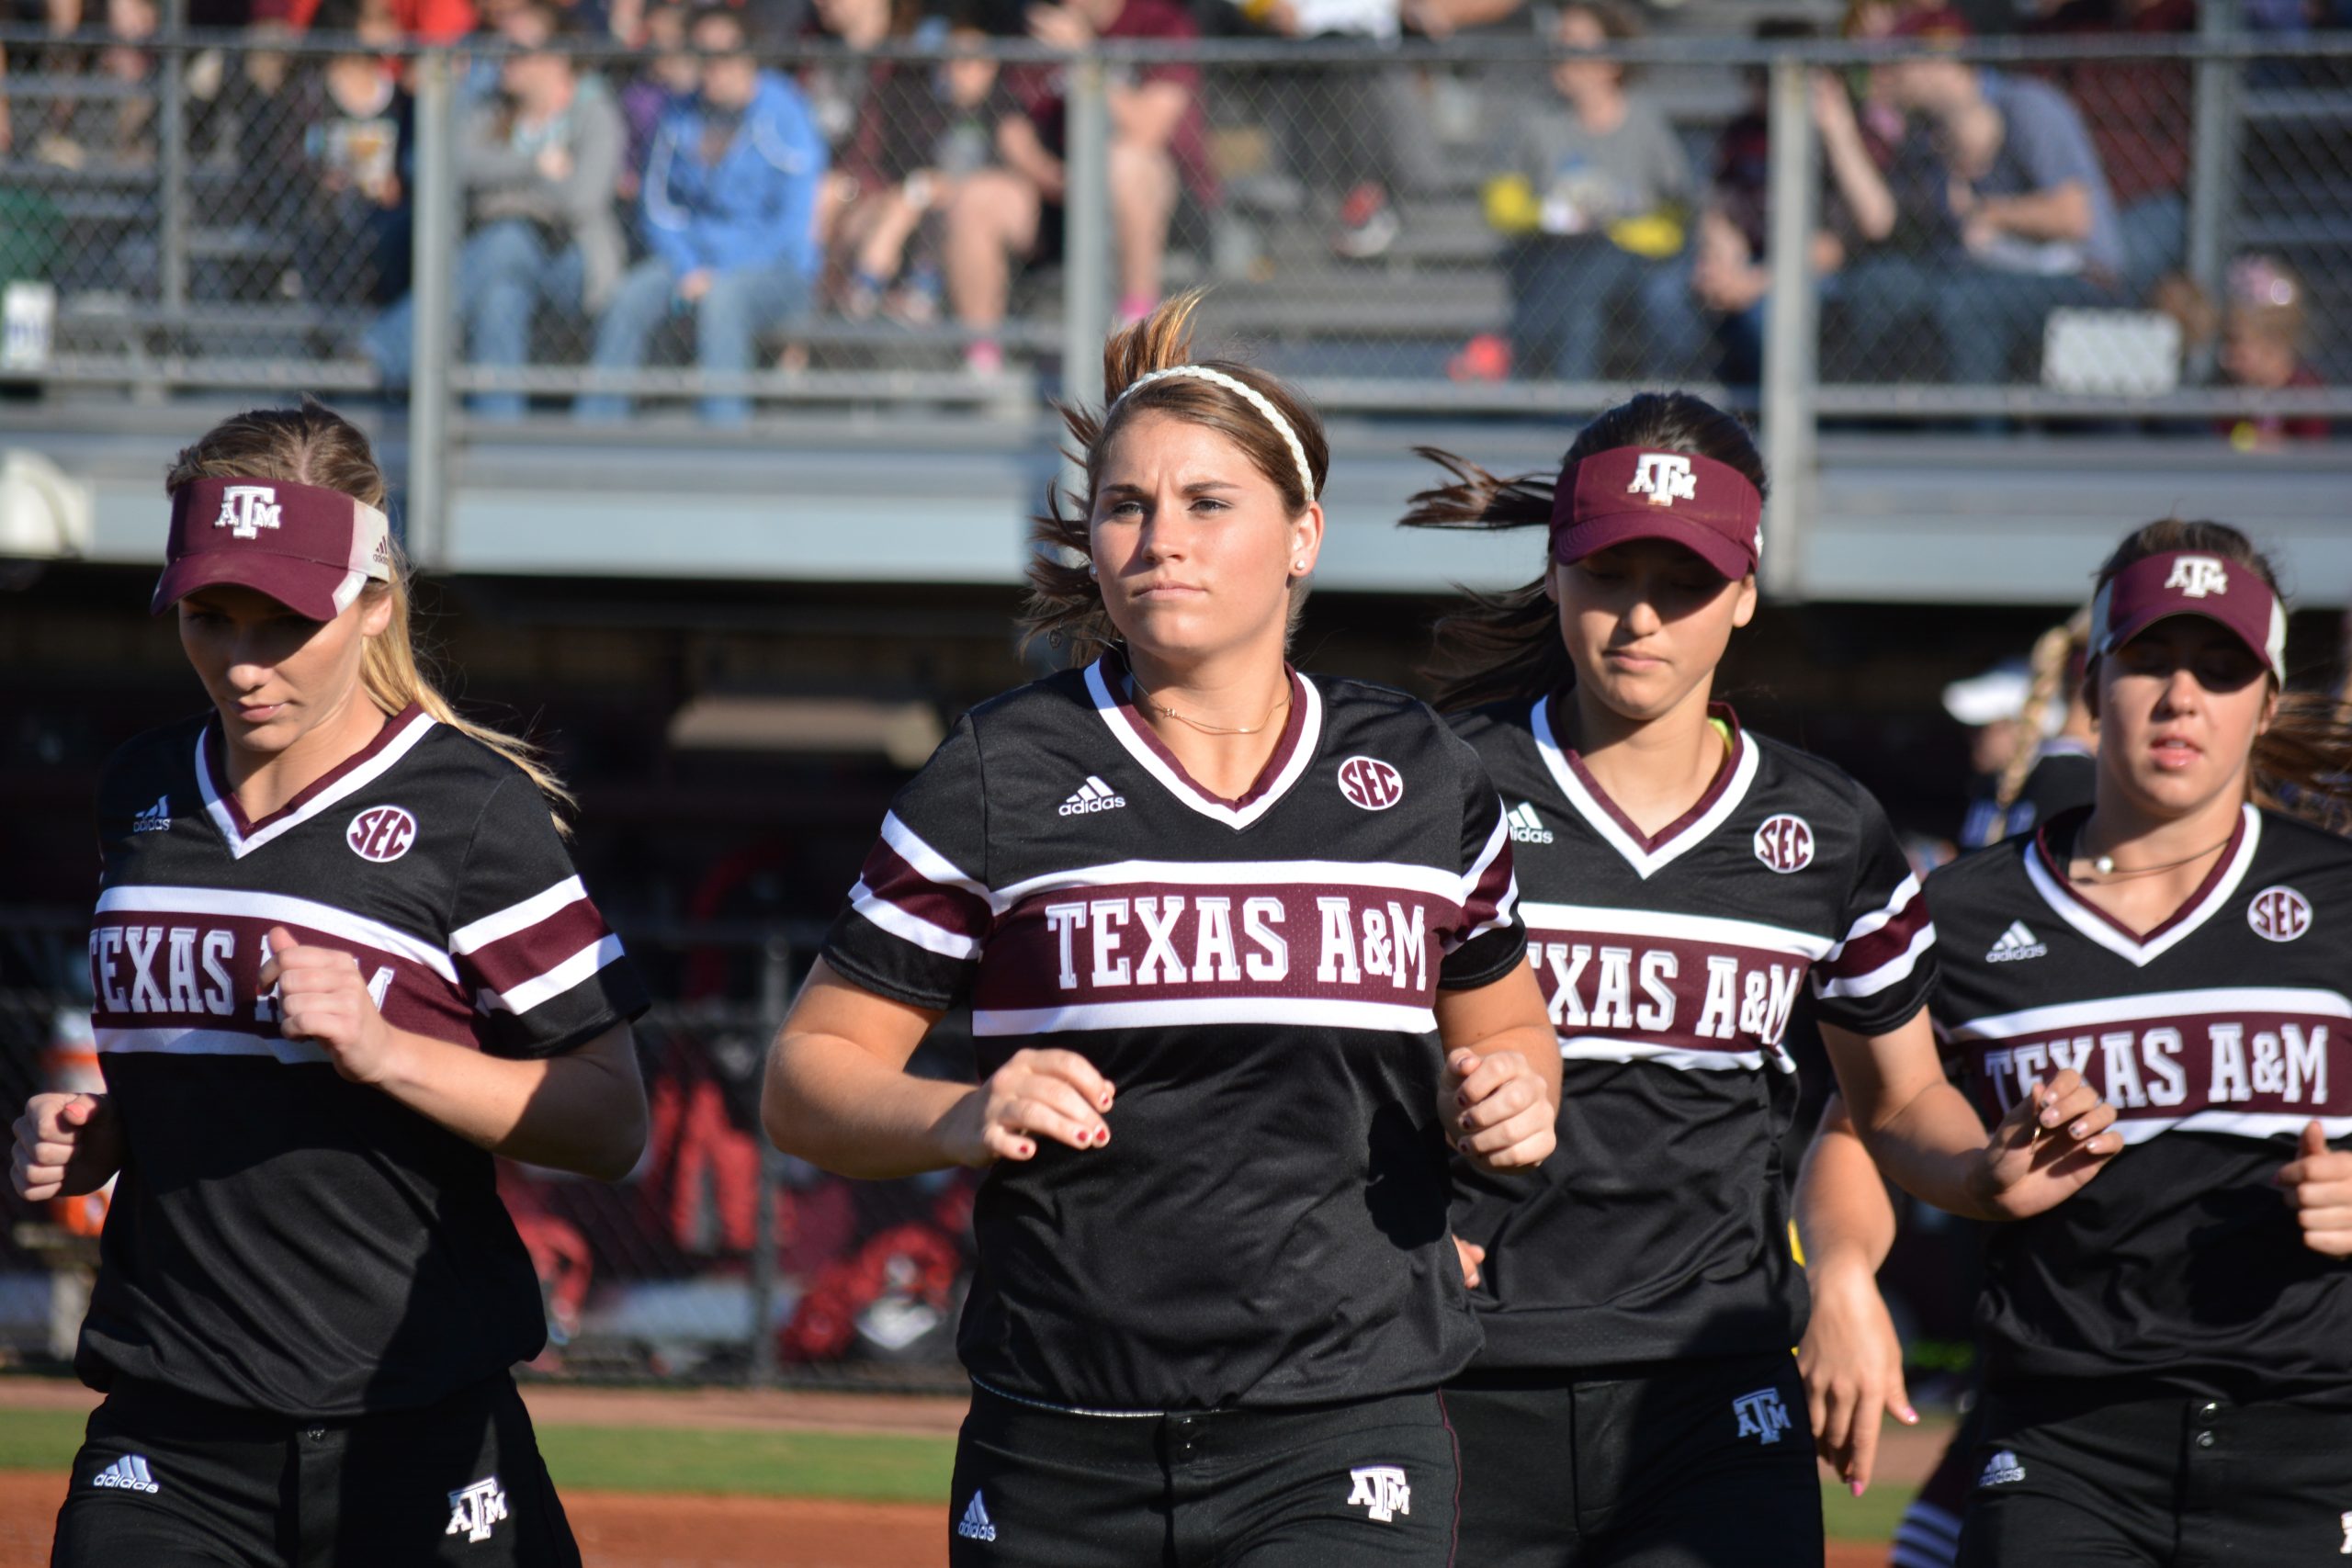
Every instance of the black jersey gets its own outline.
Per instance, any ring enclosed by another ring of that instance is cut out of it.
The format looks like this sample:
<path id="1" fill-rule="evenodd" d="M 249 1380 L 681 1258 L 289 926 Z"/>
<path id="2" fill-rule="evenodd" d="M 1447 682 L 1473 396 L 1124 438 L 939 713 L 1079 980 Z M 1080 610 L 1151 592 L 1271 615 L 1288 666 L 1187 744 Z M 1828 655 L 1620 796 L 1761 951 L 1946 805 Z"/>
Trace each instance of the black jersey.
<path id="1" fill-rule="evenodd" d="M 2309 1251 L 2273 1178 L 2312 1118 L 2342 1147 L 2352 1120 L 2352 846 L 2290 818 L 2250 807 L 2212 874 L 2174 919 L 2145 936 L 2132 933 L 2075 893 L 2063 871 L 2084 812 L 1939 870 L 1928 883 L 1942 954 L 1935 1014 L 1987 1120 L 2002 1116 L 2031 1082 L 2075 1067 L 2116 1107 L 2126 1150 L 2077 1195 L 2041 1217 L 1988 1228 L 1987 1284 L 1981 1308 L 1993 1381 L 2113 1378 L 2237 1397 L 2352 1391 L 2352 1266 Z"/>
<path id="2" fill-rule="evenodd" d="M 1066 1407 L 1125 1411 L 1294 1405 L 1430 1389 L 1466 1364 L 1478 1340 L 1446 1227 L 1447 1154 L 1436 1111 L 1443 1068 L 1432 1010 L 1438 989 L 1490 984 L 1524 960 L 1502 809 L 1476 757 L 1420 703 L 1370 684 L 1294 676 L 1290 716 L 1260 781 L 1238 801 L 1216 797 L 1193 782 L 1136 712 L 1116 657 L 1009 693 L 969 713 L 897 799 L 824 955 L 853 984 L 927 1009 L 969 1000 L 983 1076 L 1024 1046 L 1078 1051 L 1116 1085 L 1108 1147 L 1081 1152 L 1042 1140 L 1033 1161 L 995 1165 L 976 1198 L 978 1265 L 958 1338 L 965 1364 L 986 1387 Z"/>
<path id="3" fill-rule="evenodd" d="M 580 881 L 531 779 L 497 753 L 411 706 L 356 754 L 266 818 L 247 821 L 221 774 L 218 726 L 195 719 L 135 739 L 107 764 L 97 802 L 104 875 L 90 940 L 96 1044 L 129 1152 L 103 1235 L 101 1267 L 77 1353 L 77 1371 L 96 1388 L 128 1375 L 233 1406 L 322 1418 L 423 1405 L 538 1352 L 545 1331 L 534 1272 L 495 1189 L 492 1156 L 382 1093 L 343 1078 L 316 1043 L 281 1037 L 272 998 L 255 995 L 270 928 L 353 954 L 390 1025 L 510 1057 L 551 1055 L 586 1043 L 644 1008 L 643 988 Z"/>
<path id="4" fill-rule="evenodd" d="M 1977 849 L 2030 830 L 2064 811 L 2090 804 L 2095 793 L 2096 765 L 2094 750 L 2075 739 L 2058 737 L 2043 743 L 2015 799 L 2005 809 L 1994 795 L 1972 802 L 1957 841 L 1962 850 Z"/>
<path id="5" fill-rule="evenodd" d="M 1675 1358 L 1785 1352 L 1802 1332 L 1806 1298 L 1788 1242 L 1789 1185 L 1779 1146 L 1798 1099 L 1793 1063 L 1781 1044 L 1792 1010 L 1810 976 L 1821 1021 L 1869 1035 L 1890 1032 L 1920 1010 L 1930 983 L 1932 934 L 1917 884 L 1881 808 L 1857 784 L 1817 758 L 1742 733 L 1727 709 L 1717 708 L 1729 750 L 1713 784 L 1682 818 L 1649 838 L 1622 814 L 1553 729 L 1549 700 L 1485 707 L 1457 719 L 1509 804 L 1530 949 L 1565 1058 L 1557 1149 L 1538 1173 L 1515 1178 L 1457 1168 L 1456 1230 L 1488 1248 L 1480 1292 L 1488 1368 L 1589 1367 Z"/>

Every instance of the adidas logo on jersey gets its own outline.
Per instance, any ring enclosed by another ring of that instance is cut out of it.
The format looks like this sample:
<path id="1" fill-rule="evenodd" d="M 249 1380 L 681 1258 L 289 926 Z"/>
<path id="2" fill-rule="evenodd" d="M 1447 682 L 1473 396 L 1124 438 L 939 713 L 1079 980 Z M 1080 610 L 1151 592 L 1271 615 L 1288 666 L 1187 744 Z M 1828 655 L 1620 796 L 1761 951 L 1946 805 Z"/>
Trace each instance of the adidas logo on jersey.
<path id="1" fill-rule="evenodd" d="M 2021 1482 L 2027 1473 L 2013 1450 L 2002 1450 L 1995 1452 L 1989 1459 L 1977 1484 L 1980 1489 Z"/>
<path id="2" fill-rule="evenodd" d="M 167 795 L 158 798 L 154 805 L 135 813 L 132 821 L 133 833 L 165 830 L 171 826 L 171 814 Z"/>
<path id="3" fill-rule="evenodd" d="M 1555 834 L 1542 823 L 1531 802 L 1523 802 L 1507 814 L 1511 838 L 1515 842 L 1547 844 L 1555 841 Z"/>
<path id="4" fill-rule="evenodd" d="M 991 1543 L 997 1540 L 998 1532 L 986 1509 L 981 1492 L 976 1491 L 956 1528 L 956 1534 L 961 1538 Z"/>
<path id="5" fill-rule="evenodd" d="M 1353 1468 L 1351 1472 L 1351 1486 L 1348 1506 L 1366 1507 L 1370 1519 L 1388 1524 L 1399 1513 L 1409 1515 L 1410 1489 L 1407 1472 L 1398 1466 L 1369 1466 Z"/>
<path id="6" fill-rule="evenodd" d="M 126 1489 L 153 1495 L 159 1493 L 159 1485 L 155 1481 L 143 1456 L 133 1454 L 123 1457 L 93 1477 L 91 1483 L 94 1487 Z"/>
<path id="7" fill-rule="evenodd" d="M 2044 956 L 2048 950 L 2021 920 L 2012 922 L 1984 955 L 1987 963 L 2015 962 Z"/>
<path id="8" fill-rule="evenodd" d="M 1098 776 L 1089 775 L 1085 783 L 1057 807 L 1057 814 L 1064 817 L 1092 814 L 1125 807 L 1126 800 Z"/>

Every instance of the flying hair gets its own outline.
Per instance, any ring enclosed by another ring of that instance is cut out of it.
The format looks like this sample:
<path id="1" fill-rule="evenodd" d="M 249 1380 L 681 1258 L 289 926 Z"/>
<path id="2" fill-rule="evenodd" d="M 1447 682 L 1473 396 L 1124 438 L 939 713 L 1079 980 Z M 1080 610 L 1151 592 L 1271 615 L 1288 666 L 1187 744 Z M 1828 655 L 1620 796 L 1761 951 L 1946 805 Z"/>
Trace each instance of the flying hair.
<path id="1" fill-rule="evenodd" d="M 2039 758 L 2040 745 L 2054 712 L 2063 712 L 2078 689 L 2087 654 L 2090 632 L 2090 610 L 2086 604 L 2066 621 L 2045 630 L 2037 639 L 2030 656 L 2028 695 L 2018 721 L 2021 740 L 1996 784 L 1996 803 L 2004 813 L 2015 803 Z"/>

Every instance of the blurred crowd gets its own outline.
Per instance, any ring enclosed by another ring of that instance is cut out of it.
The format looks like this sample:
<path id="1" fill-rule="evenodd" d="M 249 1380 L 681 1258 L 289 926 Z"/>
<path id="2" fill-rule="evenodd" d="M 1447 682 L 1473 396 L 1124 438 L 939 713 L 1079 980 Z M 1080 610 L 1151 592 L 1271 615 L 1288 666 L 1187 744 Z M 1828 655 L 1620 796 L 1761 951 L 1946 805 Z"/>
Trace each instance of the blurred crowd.
<path id="1" fill-rule="evenodd" d="M 190 164 L 232 179 L 250 245 L 221 244 L 195 284 L 199 298 L 367 308 L 364 348 L 393 388 L 409 371 L 414 59 L 370 47 L 495 41 L 464 57 L 458 164 L 469 210 L 455 280 L 463 353 L 479 367 L 526 366 L 559 322 L 572 358 L 612 371 L 646 366 L 665 332 L 718 376 L 795 364 L 808 322 L 945 325 L 975 377 L 1001 374 L 1017 288 L 1061 254 L 1068 116 L 1062 67 L 989 59 L 989 40 L 1019 37 L 1073 52 L 1093 41 L 1253 35 L 1363 45 L 1363 68 L 1260 72 L 1250 115 L 1341 265 L 1375 264 L 1413 232 L 1412 193 L 1434 160 L 1428 75 L 1380 59 L 1399 38 L 1500 33 L 1590 51 L 1661 27 L 1749 25 L 1765 40 L 1831 34 L 1905 41 L 1903 60 L 1815 76 L 1809 96 L 1823 180 L 1812 255 L 1825 322 L 1825 376 L 2002 384 L 2051 351 L 2052 312 L 2143 310 L 2168 322 L 2187 360 L 2248 387 L 2316 386 L 2305 285 L 2279 255 L 2241 256 L 2216 299 L 2184 276 L 2193 68 L 2180 60 L 2090 60 L 2013 72 L 1966 62 L 1952 48 L 1980 32 L 2163 35 L 2197 29 L 2196 0 L 1851 0 L 1841 17 L 1595 0 L 188 0 L 191 26 L 242 29 L 246 47 L 199 52 L 187 69 Z M 1447 367 L 1456 378 L 1601 380 L 1634 358 L 1643 378 L 1757 380 L 1767 319 L 1770 142 L 1761 74 L 1716 109 L 1709 154 L 1636 69 L 1600 57 L 1560 60 L 1542 95 L 1501 116 L 1479 202 L 1510 297 L 1508 329 L 1467 341 Z M 47 31 L 0 62 L 0 165 L 119 173 L 156 160 L 159 0 L 13 0 L 10 18 Z M 1167 62 L 1114 73 L 1106 94 L 1114 298 L 1121 319 L 1140 319 L 1162 296 L 1173 230 L 1217 208 L 1230 125 L 1215 124 L 1198 66 Z M 2245 0 L 2245 24 L 2278 33 L 2352 23 L 2352 0 Z M 139 291 L 156 271 L 153 241 L 131 236 L 78 272 L 76 286 Z M 2319 421 L 2233 425 L 2242 444 L 2325 434 Z M 352 51 L 325 55 L 269 48 L 307 31 L 349 38 Z M 630 400 L 601 391 L 573 405 L 582 420 L 624 416 Z M 518 389 L 478 395 L 479 416 L 518 416 L 526 400 Z M 749 400 L 714 389 L 704 415 L 740 421 Z M 815 63 L 775 64 L 812 40 L 837 46 Z M 948 51 L 942 62 L 884 59 L 892 45 Z M 6 86 L 30 74 L 44 89 L 9 100 Z"/>

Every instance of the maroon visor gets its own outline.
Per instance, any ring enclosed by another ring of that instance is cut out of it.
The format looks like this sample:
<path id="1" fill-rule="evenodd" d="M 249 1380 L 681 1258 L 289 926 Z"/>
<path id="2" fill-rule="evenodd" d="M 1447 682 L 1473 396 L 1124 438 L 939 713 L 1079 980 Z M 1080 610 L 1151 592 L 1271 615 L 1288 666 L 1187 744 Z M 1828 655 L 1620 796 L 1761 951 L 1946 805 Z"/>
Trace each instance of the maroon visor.
<path id="1" fill-rule="evenodd" d="M 280 480 L 206 478 L 190 481 L 175 491 L 165 567 L 154 591 L 150 611 L 160 614 L 197 589 L 221 583 L 240 584 L 261 592 L 311 620 L 330 621 L 353 604 L 368 580 L 389 581 L 392 575 L 390 528 L 385 513 L 335 490 Z"/>
<path id="2" fill-rule="evenodd" d="M 2176 550 L 2147 557 L 2126 567 L 2099 590 L 2094 601 L 2090 646 L 2094 657 L 2114 652 L 2159 620 L 2180 615 L 2199 615 L 2231 630 L 2283 686 L 2286 615 L 2282 604 L 2258 571 L 2214 554 Z"/>
<path id="3" fill-rule="evenodd" d="M 1727 579 L 1737 580 L 1755 572 L 1760 554 L 1761 496 L 1756 487 L 1735 468 L 1707 457 L 1628 446 L 1607 450 L 1580 460 L 1572 489 L 1555 493 L 1550 539 L 1555 558 L 1568 564 L 1603 549 L 1635 539 L 1658 538 L 1686 547 Z"/>

